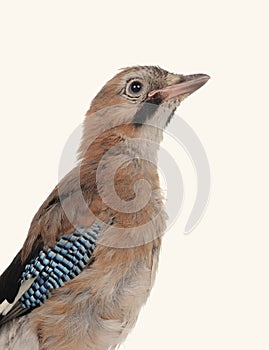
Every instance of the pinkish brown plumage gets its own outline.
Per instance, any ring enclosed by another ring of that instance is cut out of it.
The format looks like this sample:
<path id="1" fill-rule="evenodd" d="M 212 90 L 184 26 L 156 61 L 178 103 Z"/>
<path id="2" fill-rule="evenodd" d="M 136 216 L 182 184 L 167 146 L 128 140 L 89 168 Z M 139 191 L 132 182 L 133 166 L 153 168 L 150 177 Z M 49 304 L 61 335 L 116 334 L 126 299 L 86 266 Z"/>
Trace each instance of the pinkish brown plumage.
<path id="1" fill-rule="evenodd" d="M 122 71 L 107 83 L 94 99 L 86 116 L 78 164 L 56 187 L 34 217 L 26 240 L 22 249 L 0 279 L 0 325 L 0 347 L 9 350 L 44 350 L 89 349 L 102 350 L 113 349 L 123 341 L 134 325 L 141 307 L 147 300 L 155 278 L 162 236 L 166 227 L 166 218 L 156 165 L 158 146 L 162 139 L 162 132 L 176 108 L 184 98 L 203 85 L 210 78 L 205 75 L 184 76 L 169 73 L 157 67 L 131 67 Z"/>

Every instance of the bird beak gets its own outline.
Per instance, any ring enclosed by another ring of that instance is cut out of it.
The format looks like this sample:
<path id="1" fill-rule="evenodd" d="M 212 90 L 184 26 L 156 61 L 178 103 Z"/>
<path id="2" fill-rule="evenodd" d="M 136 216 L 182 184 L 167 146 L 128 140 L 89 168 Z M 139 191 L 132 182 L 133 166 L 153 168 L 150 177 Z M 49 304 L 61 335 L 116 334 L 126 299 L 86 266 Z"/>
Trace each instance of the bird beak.
<path id="1" fill-rule="evenodd" d="M 166 87 L 165 88 L 152 91 L 148 94 L 148 98 L 150 99 L 156 96 L 157 95 L 163 100 L 161 101 L 166 101 L 172 99 L 177 98 L 183 95 L 187 94 L 189 95 L 204 85 L 210 78 L 208 75 L 204 74 L 195 74 L 193 75 L 181 76 L 180 82 Z"/>

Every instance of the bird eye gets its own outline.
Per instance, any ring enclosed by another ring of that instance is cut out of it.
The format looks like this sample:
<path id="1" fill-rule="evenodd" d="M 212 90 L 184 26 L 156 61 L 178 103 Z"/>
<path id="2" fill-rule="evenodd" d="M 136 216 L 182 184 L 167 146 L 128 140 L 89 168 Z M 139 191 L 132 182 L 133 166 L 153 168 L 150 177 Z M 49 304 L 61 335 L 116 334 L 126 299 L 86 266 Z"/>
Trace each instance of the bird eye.
<path id="1" fill-rule="evenodd" d="M 137 94 L 135 93 L 139 93 L 140 92 L 142 88 L 142 84 L 140 82 L 136 81 L 132 83 L 131 82 L 130 88 L 131 92 Z"/>
<path id="2" fill-rule="evenodd" d="M 130 82 L 128 86 L 127 87 L 127 94 L 131 96 L 139 96 L 141 91 L 143 87 L 143 85 L 140 81 L 136 80 L 135 80 L 131 82 Z"/>

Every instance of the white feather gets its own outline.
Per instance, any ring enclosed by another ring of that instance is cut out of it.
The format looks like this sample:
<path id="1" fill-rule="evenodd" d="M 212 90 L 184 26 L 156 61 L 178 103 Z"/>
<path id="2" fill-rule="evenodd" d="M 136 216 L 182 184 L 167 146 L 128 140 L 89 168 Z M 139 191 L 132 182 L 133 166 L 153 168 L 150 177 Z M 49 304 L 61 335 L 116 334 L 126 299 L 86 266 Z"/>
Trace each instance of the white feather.
<path id="1" fill-rule="evenodd" d="M 20 288 L 16 297 L 13 303 L 8 303 L 6 299 L 0 306 L 0 314 L 4 315 L 3 316 L 7 315 L 7 314 L 21 297 L 30 287 L 35 280 L 37 278 L 31 278 L 29 279 L 24 281 Z"/>

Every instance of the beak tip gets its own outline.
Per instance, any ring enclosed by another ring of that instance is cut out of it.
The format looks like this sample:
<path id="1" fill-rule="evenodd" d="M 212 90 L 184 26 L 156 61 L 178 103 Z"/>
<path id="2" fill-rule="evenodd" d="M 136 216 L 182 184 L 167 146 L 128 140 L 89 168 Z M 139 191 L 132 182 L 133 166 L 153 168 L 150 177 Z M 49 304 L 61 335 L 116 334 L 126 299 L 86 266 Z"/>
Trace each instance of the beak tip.
<path id="1" fill-rule="evenodd" d="M 186 81 L 195 80 L 199 81 L 198 80 L 207 82 L 211 77 L 209 75 L 201 73 L 197 74 L 189 75 L 184 76 L 185 80 Z"/>

